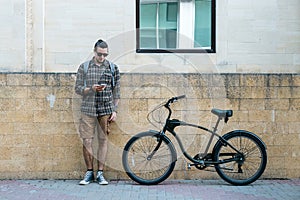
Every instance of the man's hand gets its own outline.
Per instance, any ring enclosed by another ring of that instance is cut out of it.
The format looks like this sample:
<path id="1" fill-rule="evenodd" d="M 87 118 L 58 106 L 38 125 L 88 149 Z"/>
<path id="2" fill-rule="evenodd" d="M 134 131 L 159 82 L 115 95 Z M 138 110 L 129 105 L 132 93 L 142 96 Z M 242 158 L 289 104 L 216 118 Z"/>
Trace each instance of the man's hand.
<path id="1" fill-rule="evenodd" d="M 92 86 L 92 90 L 96 92 L 100 92 L 104 90 L 106 86 L 107 85 L 103 85 L 95 84 Z"/>
<path id="2" fill-rule="evenodd" d="M 117 115 L 117 113 L 115 112 L 113 112 L 108 120 L 109 122 L 113 122 L 116 121 Z"/>

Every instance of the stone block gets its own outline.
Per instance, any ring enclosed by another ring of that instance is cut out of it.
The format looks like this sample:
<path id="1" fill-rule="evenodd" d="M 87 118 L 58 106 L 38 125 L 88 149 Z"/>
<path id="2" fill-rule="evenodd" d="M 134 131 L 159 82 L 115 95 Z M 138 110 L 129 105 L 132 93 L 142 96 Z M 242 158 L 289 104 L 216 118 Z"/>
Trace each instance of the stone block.
<path id="1" fill-rule="evenodd" d="M 0 122 L 1 132 L 0 131 L 0 136 L 3 135 L 10 134 L 14 134 L 15 132 L 15 127 L 14 123 Z"/>
<path id="2" fill-rule="evenodd" d="M 291 98 L 295 99 L 299 99 L 300 97 L 300 87 L 293 86 L 291 89 Z"/>
<path id="3" fill-rule="evenodd" d="M 0 74 L 0 86 L 6 86 L 7 84 L 7 75 L 5 74 Z"/>
<path id="4" fill-rule="evenodd" d="M 300 134 L 300 122 L 290 122 L 288 128 L 287 132 L 289 133 L 293 133 L 291 134 L 295 133 Z"/>
<path id="5" fill-rule="evenodd" d="M 249 113 L 249 118 L 250 122 L 254 121 L 255 122 L 259 121 L 260 122 L 267 122 L 272 120 L 272 113 L 271 111 L 263 110 L 250 110 Z"/>
<path id="6" fill-rule="evenodd" d="M 283 99 L 287 99 L 292 97 L 293 87 L 278 87 L 277 92 L 278 90 L 278 98 Z"/>
<path id="7" fill-rule="evenodd" d="M 279 99 L 267 99 L 265 102 L 265 109 L 268 110 L 289 110 L 290 106 L 290 100 L 288 99 L 281 98 Z"/>
<path id="8" fill-rule="evenodd" d="M 0 155 L 0 162 L 3 160 L 11 160 L 12 156 L 12 149 L 14 148 L 10 147 L 0 147 L 1 154 Z"/>
<path id="9" fill-rule="evenodd" d="M 242 99 L 248 99 L 252 98 L 252 88 L 250 87 L 239 87 L 239 98 Z"/>
<path id="10" fill-rule="evenodd" d="M 27 98 L 28 96 L 28 88 L 24 86 L 2 86 L 4 87 L 0 87 L 0 99 L 8 99 L 23 98 Z"/>
<path id="11" fill-rule="evenodd" d="M 12 86 L 31 86 L 33 81 L 33 75 L 31 74 L 7 74 L 7 84 L 5 85 Z"/>
<path id="12" fill-rule="evenodd" d="M 300 86 L 300 75 L 299 74 L 295 74 L 293 75 L 292 76 L 293 86 L 298 87 Z"/>
<path id="13" fill-rule="evenodd" d="M 266 92 L 265 87 L 257 86 L 255 87 L 251 87 L 251 98 L 256 99 L 264 99 L 266 96 Z"/>
<path id="14" fill-rule="evenodd" d="M 248 75 L 241 75 L 240 78 L 240 84 L 241 86 L 250 87 L 260 86 L 264 86 L 265 81 L 265 77 L 261 75 L 256 75 L 248 74 L 250 75 L 246 74 Z"/>
<path id="15" fill-rule="evenodd" d="M 18 98 L 16 99 L 15 100 L 15 108 L 16 112 L 30 110 L 41 110 L 45 109 L 46 100 L 44 99 L 34 99 L 22 98 Z"/>
<path id="16" fill-rule="evenodd" d="M 265 96 L 266 94 L 265 98 L 268 99 L 278 98 L 278 87 L 266 87 L 265 90 Z"/>
<path id="17" fill-rule="evenodd" d="M 40 111 L 34 111 L 33 116 L 33 122 L 38 123 L 47 123 L 56 122 L 60 122 L 61 118 L 61 117 L 60 113 L 52 110 L 45 111 L 47 110 L 42 110 Z"/>
<path id="18" fill-rule="evenodd" d="M 283 111 L 278 110 L 280 111 L 276 111 L 276 113 L 275 117 L 276 121 L 281 122 L 296 122 L 300 121 L 297 119 L 299 119 L 300 115 L 299 111 L 295 110 Z"/>
<path id="19" fill-rule="evenodd" d="M 28 87 L 28 98 L 35 99 L 46 99 L 48 95 L 54 95 L 54 91 L 52 87 L 46 86 L 30 86 L 32 87 Z"/>
<path id="20" fill-rule="evenodd" d="M 245 111 L 241 110 L 237 111 L 238 110 L 234 110 L 233 113 L 233 117 L 229 119 L 231 120 L 229 121 L 242 122 L 248 122 L 249 120 L 249 113 L 246 109 Z"/>
<path id="21" fill-rule="evenodd" d="M 263 110 L 265 109 L 265 105 L 266 103 L 264 99 L 241 99 L 240 102 L 240 110 Z"/>

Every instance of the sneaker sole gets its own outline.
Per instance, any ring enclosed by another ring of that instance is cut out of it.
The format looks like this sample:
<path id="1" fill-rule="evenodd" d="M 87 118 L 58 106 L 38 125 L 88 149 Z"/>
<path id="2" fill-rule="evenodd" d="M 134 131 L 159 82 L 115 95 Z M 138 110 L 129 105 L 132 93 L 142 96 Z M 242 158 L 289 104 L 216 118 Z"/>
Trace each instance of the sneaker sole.
<path id="1" fill-rule="evenodd" d="M 84 183 L 80 182 L 79 185 L 87 185 L 91 183 L 92 182 L 86 182 Z"/>

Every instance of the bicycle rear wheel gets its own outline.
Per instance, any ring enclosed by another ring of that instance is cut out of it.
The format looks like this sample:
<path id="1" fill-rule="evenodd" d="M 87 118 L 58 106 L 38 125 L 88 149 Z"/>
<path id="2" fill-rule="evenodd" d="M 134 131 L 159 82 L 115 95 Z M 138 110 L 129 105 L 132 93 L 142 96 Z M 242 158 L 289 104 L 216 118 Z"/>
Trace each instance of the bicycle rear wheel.
<path id="1" fill-rule="evenodd" d="M 145 185 L 150 185 L 157 184 L 163 181 L 168 178 L 174 169 L 177 156 L 175 149 L 173 145 L 169 139 L 165 136 L 162 137 L 162 142 L 158 150 L 154 154 L 151 158 L 149 156 L 154 150 L 160 140 L 160 134 L 157 132 L 150 131 L 146 132 L 140 133 L 130 139 L 124 148 L 122 159 L 122 163 L 126 173 L 132 180 L 138 183 Z"/>
<path id="2" fill-rule="evenodd" d="M 223 161 L 227 159 L 238 158 L 240 160 L 215 165 L 216 171 L 221 178 L 231 184 L 236 185 L 246 185 L 251 183 L 257 180 L 263 173 L 266 167 L 267 161 L 267 155 L 265 146 L 263 142 L 254 134 L 250 132 L 244 131 L 239 130 L 228 133 L 222 137 L 242 154 L 238 153 L 228 145 L 224 144 L 224 142 L 218 141 L 215 146 L 213 152 L 213 157 L 214 161 Z"/>

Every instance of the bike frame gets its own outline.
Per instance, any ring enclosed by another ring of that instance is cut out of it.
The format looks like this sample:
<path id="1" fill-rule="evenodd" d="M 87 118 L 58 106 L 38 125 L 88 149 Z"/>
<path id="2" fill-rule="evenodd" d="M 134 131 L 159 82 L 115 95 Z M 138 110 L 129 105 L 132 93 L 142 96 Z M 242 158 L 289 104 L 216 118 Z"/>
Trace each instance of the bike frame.
<path id="1" fill-rule="evenodd" d="M 167 131 L 172 134 L 175 138 L 180 147 L 180 149 L 185 157 L 196 165 L 213 165 L 226 163 L 234 161 L 239 161 L 241 157 L 233 155 L 239 154 L 243 154 L 230 144 L 221 136 L 217 134 L 217 129 L 221 120 L 224 118 L 220 116 L 219 115 L 217 121 L 213 130 L 209 130 L 209 129 L 199 125 L 189 123 L 175 119 L 170 120 L 172 113 L 172 111 L 170 107 L 170 103 L 174 103 L 169 100 L 164 106 L 164 107 L 168 109 L 169 113 L 162 131 L 158 133 L 160 134 L 160 140 L 154 150 L 148 157 L 148 159 L 151 159 L 152 157 L 159 148 L 162 142 L 162 137 L 167 137 L 165 134 Z M 179 126 L 188 126 L 200 129 L 210 133 L 211 135 L 208 142 L 204 153 L 200 153 L 204 156 L 197 160 L 195 159 L 190 156 L 185 149 L 181 141 L 181 140 L 177 134 L 174 129 Z M 203 157 L 205 157 L 208 153 L 208 151 L 210 147 L 214 137 L 218 137 L 220 142 L 222 142 L 222 144 L 227 145 L 237 152 L 235 153 L 230 153 L 222 154 L 222 156 L 226 155 L 227 156 L 232 156 L 232 158 L 228 159 L 221 160 L 215 161 L 204 160 Z"/>

